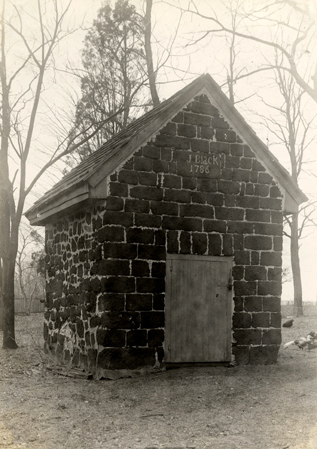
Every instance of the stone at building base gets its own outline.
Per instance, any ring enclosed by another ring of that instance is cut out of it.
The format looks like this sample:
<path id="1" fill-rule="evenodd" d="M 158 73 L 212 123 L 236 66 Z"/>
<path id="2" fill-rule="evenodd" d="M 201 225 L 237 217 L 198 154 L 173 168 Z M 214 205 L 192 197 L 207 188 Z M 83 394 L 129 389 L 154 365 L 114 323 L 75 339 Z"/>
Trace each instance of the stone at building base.
<path id="1" fill-rule="evenodd" d="M 86 372 L 89 377 L 91 376 L 95 379 L 110 379 L 114 380 L 119 378 L 136 377 L 159 372 L 165 371 L 165 366 L 162 362 L 163 356 L 163 348 L 106 348 L 98 353 L 96 349 L 89 349 L 86 354 L 80 353 L 78 348 L 63 348 L 63 346 L 68 346 L 66 337 L 62 342 L 49 345 L 45 341 L 44 348 L 45 353 L 49 355 L 52 362 L 59 366 L 65 366 L 66 371 L 78 368 Z"/>
<path id="2" fill-rule="evenodd" d="M 262 346 L 235 346 L 233 349 L 233 353 L 235 357 L 235 361 L 237 365 L 245 365 L 249 364 L 256 365 L 269 365 L 277 363 L 278 353 L 280 346 L 278 345 L 264 345 Z"/>

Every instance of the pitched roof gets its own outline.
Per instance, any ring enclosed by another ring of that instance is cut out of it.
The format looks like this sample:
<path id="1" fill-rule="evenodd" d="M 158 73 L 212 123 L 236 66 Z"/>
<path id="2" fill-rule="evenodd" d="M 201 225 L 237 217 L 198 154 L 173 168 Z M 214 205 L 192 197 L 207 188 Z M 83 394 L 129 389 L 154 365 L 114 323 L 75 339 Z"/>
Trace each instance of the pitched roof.
<path id="1" fill-rule="evenodd" d="M 149 140 L 180 110 L 199 93 L 206 93 L 212 103 L 220 112 L 236 132 L 240 135 L 279 184 L 291 196 L 295 203 L 299 204 L 307 199 L 278 160 L 268 149 L 231 103 L 218 85 L 208 73 L 199 77 L 153 109 L 134 121 L 108 141 L 67 174 L 38 200 L 34 204 L 25 214 L 32 224 L 43 224 L 48 221 L 49 216 L 54 215 L 58 208 L 57 203 L 64 204 L 64 210 L 70 201 L 70 206 L 75 202 L 70 199 L 77 197 L 75 203 L 92 197 L 91 190 L 107 175 L 135 151 Z"/>

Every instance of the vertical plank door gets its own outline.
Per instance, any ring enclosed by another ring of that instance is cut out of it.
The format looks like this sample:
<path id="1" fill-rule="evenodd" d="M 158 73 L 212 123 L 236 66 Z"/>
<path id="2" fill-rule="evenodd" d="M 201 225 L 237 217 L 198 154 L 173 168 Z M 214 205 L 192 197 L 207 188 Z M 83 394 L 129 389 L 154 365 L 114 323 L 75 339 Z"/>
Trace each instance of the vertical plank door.
<path id="1" fill-rule="evenodd" d="M 170 363 L 198 363 L 231 361 L 231 332 L 232 310 L 231 275 L 232 259 L 227 257 L 200 256 L 167 254 L 166 274 L 165 339 L 165 362 Z"/>

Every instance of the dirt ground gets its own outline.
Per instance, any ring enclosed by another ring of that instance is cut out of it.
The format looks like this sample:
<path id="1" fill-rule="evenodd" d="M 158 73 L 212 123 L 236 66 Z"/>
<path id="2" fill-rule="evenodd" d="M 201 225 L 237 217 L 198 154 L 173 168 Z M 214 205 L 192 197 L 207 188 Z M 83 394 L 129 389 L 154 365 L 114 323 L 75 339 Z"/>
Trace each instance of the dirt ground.
<path id="1" fill-rule="evenodd" d="M 28 317 L 17 317 L 17 340 L 20 347 L 16 350 L 0 350 L 0 449 L 58 449 L 62 448 L 75 449 L 119 448 L 148 449 L 207 449 L 317 449 L 317 349 L 311 351 L 301 350 L 294 346 L 280 351 L 278 363 L 272 366 L 209 367 L 176 369 L 140 377 L 98 381 L 75 377 L 65 377 L 57 373 L 53 365 L 48 370 L 42 349 L 41 314 Z M 312 330 L 317 331 L 317 309 L 306 311 L 306 316 L 296 319 L 293 328 L 283 330 L 283 343 L 300 336 L 305 336 Z"/>

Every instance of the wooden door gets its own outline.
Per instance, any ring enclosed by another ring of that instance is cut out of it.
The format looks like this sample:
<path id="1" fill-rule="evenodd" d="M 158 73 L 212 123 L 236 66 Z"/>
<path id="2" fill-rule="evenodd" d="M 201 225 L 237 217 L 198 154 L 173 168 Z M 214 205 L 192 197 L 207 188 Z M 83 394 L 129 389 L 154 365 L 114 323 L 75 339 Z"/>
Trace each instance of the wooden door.
<path id="1" fill-rule="evenodd" d="M 231 279 L 232 259 L 227 257 L 176 255 L 167 255 L 166 275 L 165 336 L 165 362 L 170 363 L 198 363 L 231 361 L 231 338 L 232 304 Z"/>

